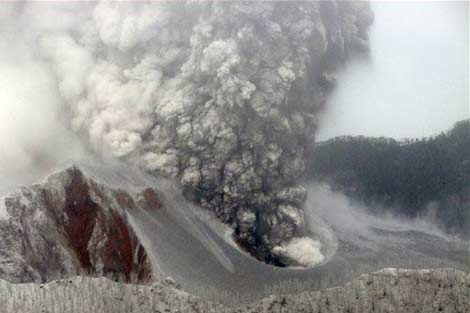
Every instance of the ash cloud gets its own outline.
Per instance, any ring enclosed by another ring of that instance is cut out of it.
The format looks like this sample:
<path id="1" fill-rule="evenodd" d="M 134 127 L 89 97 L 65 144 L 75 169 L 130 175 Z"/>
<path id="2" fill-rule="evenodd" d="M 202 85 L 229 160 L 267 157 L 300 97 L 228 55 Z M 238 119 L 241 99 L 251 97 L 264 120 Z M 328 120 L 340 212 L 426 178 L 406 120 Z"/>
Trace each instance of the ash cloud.
<path id="1" fill-rule="evenodd" d="M 368 45 L 366 29 L 372 21 L 372 13 L 367 2 L 167 2 L 103 2 L 96 3 L 36 3 L 4 4 L 8 9 L 2 12 L 2 22 L 14 28 L 13 36 L 34 65 L 25 64 L 27 78 L 40 83 L 45 99 L 38 97 L 33 92 L 21 89 L 20 94 L 35 96 L 23 106 L 26 113 L 40 112 L 39 125 L 34 125 L 33 115 L 23 118 L 17 129 L 27 134 L 38 133 L 45 136 L 39 149 L 43 154 L 53 150 L 52 160 L 69 152 L 70 147 L 76 147 L 68 133 L 69 127 L 100 155 L 120 158 L 139 165 L 152 173 L 179 180 L 187 195 L 234 227 L 237 241 L 252 253 L 269 262 L 276 263 L 272 249 L 303 235 L 303 219 L 301 210 L 306 194 L 300 183 L 313 145 L 318 112 L 325 100 L 336 70 L 352 50 L 366 50 Z M 44 77 L 30 75 L 35 65 L 44 72 Z M 29 145 L 18 140 L 21 149 Z M 60 142 L 59 132 L 67 143 Z"/>

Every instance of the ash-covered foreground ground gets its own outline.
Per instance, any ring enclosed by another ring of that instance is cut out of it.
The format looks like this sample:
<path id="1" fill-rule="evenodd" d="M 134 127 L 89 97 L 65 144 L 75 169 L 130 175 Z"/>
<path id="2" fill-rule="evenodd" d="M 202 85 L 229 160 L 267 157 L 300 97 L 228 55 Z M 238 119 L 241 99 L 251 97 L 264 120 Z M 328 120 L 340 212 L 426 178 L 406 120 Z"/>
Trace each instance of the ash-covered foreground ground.
<path id="1" fill-rule="evenodd" d="M 42 284 L 22 284 L 14 285 L 0 280 L 0 304 L 4 313 L 26 312 L 31 313 L 119 313 L 130 312 L 139 313 L 162 312 L 197 313 L 201 312 L 210 313 L 280 313 L 284 312 L 363 313 L 373 312 L 382 313 L 440 312 L 453 313 L 464 313 L 470 311 L 470 274 L 450 269 L 421 270 L 385 269 L 374 273 L 364 275 L 342 286 L 318 291 L 309 291 L 291 295 L 273 295 L 249 305 L 227 306 L 202 300 L 185 292 L 171 279 L 151 285 L 130 285 L 114 282 L 104 278 L 90 278 L 78 277 Z"/>

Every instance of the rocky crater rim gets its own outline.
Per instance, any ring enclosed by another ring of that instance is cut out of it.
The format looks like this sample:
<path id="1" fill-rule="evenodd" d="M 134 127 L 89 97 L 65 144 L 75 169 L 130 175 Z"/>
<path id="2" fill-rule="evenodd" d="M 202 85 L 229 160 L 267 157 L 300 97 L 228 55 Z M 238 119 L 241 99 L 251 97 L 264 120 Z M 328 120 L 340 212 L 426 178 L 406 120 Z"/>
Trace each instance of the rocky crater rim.
<path id="1" fill-rule="evenodd" d="M 145 283 L 155 278 L 150 260 L 145 249 L 128 219 L 128 211 L 134 209 L 157 210 L 161 208 L 160 197 L 153 188 L 139 188 L 138 192 L 127 191 L 130 189 L 108 187 L 120 179 L 119 174 L 110 173 L 106 176 L 96 172 L 92 175 L 87 175 L 77 165 L 70 165 L 48 176 L 40 182 L 27 187 L 21 187 L 15 192 L 1 198 L 0 247 L 4 261 L 0 266 L 0 276 L 13 282 L 46 281 L 54 278 L 79 274 L 112 276 L 124 281 Z M 97 180 L 97 176 L 104 178 Z"/>
<path id="2" fill-rule="evenodd" d="M 127 210 L 131 210 L 136 206 L 127 193 L 137 193 L 143 195 L 148 206 L 143 209 L 154 210 L 165 204 L 165 191 L 180 192 L 177 183 L 145 173 L 141 170 L 118 161 L 108 164 L 101 163 L 84 159 L 75 161 L 70 160 L 58 167 L 29 187 L 23 186 L 19 187 L 13 192 L 0 198 L 0 217 L 6 220 L 10 217 L 5 206 L 5 199 L 21 195 L 23 191 L 29 188 L 42 188 L 46 185 L 56 186 L 62 184 L 69 189 L 64 195 L 69 203 L 64 203 L 64 212 L 77 206 L 75 214 L 81 224 L 80 228 L 75 227 L 77 231 L 82 229 L 83 224 L 88 220 L 94 220 L 95 211 L 80 205 L 80 196 L 82 189 L 86 188 L 84 196 L 88 197 L 88 189 L 93 187 L 108 188 L 117 192 L 115 199 L 120 213 L 113 219 L 119 224 L 123 224 Z M 326 263 L 331 255 L 328 251 L 332 248 L 327 246 L 322 237 L 312 233 L 304 236 L 296 237 L 279 245 L 274 247 L 273 251 L 282 262 L 279 266 L 286 269 L 295 270 L 305 270 Z M 269 265 L 277 265 L 258 258 L 241 244 L 237 242 L 234 229 L 227 225 L 220 223 L 212 212 L 201 209 L 201 214 L 220 224 L 220 232 L 225 232 L 225 236 L 239 252 L 245 254 Z M 85 267 L 90 268 L 88 257 L 82 253 L 82 244 L 76 242 L 72 245 L 79 253 L 79 258 Z M 64 174 L 73 178 L 79 178 L 81 187 L 74 188 L 73 184 L 64 182 Z M 95 222 L 89 225 L 93 229 Z M 167 189 L 172 185 L 174 189 Z"/>

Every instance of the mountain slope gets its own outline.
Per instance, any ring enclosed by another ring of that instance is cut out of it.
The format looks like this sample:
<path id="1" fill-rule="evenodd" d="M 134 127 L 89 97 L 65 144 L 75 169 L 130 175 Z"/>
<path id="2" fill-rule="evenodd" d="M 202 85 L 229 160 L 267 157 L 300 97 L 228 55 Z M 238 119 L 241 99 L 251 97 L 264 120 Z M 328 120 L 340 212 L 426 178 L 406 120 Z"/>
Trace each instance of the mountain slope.
<path id="1" fill-rule="evenodd" d="M 78 167 L 72 166 L 51 175 L 47 180 L 29 187 L 22 187 L 15 193 L 0 199 L 0 276 L 4 279 L 17 282 L 42 281 L 79 274 L 118 276 L 127 281 L 144 282 L 152 279 L 152 269 L 146 252 L 128 222 L 126 210 L 142 207 L 147 210 L 158 209 L 160 205 L 155 191 L 149 188 L 136 193 L 121 189 L 114 189 L 99 183 L 95 180 L 84 175 Z"/>
<path id="2" fill-rule="evenodd" d="M 437 222 L 451 233 L 470 236 L 470 120 L 465 120 L 458 123 L 449 131 L 434 137 L 401 142 L 388 138 L 343 137 L 337 138 L 318 144 L 312 166 L 312 175 L 315 179 L 328 182 L 336 189 L 343 192 L 353 199 L 359 200 L 375 208 L 386 208 L 394 213 L 411 217 L 433 214 Z"/>

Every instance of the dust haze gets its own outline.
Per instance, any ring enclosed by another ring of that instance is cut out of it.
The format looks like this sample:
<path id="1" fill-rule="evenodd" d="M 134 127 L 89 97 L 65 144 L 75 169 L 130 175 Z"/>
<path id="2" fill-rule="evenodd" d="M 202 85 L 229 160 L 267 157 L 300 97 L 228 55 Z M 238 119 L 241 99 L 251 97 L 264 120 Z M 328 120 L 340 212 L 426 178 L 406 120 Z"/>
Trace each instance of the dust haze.
<path id="1" fill-rule="evenodd" d="M 20 184 L 31 183 L 59 163 L 67 159 L 81 154 L 82 149 L 76 135 L 71 132 L 66 123 L 66 113 L 61 109 L 62 100 L 58 92 L 56 81 L 50 71 L 36 54 L 35 46 L 28 40 L 28 29 L 18 21 L 14 23 L 15 13 L 21 4 L 9 3 L 1 3 L 0 26 L 0 147 L 0 192 L 6 192 Z"/>

